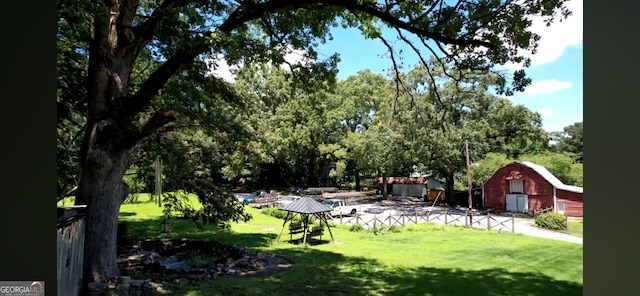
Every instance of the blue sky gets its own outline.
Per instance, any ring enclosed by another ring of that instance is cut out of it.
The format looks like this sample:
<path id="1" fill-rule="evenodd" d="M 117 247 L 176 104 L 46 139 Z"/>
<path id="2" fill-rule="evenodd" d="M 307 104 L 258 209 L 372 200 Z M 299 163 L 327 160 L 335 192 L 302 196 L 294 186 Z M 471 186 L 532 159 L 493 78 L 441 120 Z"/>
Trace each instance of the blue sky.
<path id="1" fill-rule="evenodd" d="M 564 21 L 555 23 L 550 27 L 546 27 L 540 18 L 532 17 L 533 24 L 531 30 L 539 34 L 541 38 L 537 53 L 531 57 L 533 65 L 526 69 L 528 76 L 532 79 L 532 83 L 525 92 L 516 94 L 509 98 L 516 104 L 521 104 L 532 110 L 541 113 L 543 120 L 543 127 L 548 131 L 560 131 L 564 127 L 583 120 L 582 102 L 583 98 L 582 88 L 583 60 L 582 40 L 583 33 L 582 0 L 571 0 L 566 4 L 574 14 Z M 348 29 L 336 28 L 331 33 L 334 39 L 317 48 L 321 58 L 329 56 L 336 52 L 340 54 L 341 61 L 338 66 L 339 72 L 338 77 L 342 79 L 355 74 L 360 70 L 368 68 L 373 72 L 384 74 L 386 70 L 392 66 L 391 60 L 380 56 L 388 52 L 386 46 L 379 40 L 366 40 L 357 29 Z M 419 60 L 409 47 L 405 46 L 403 50 L 403 58 L 406 68 L 410 68 L 417 64 Z M 384 32 L 384 36 L 390 41 L 397 39 L 394 31 Z M 511 71 L 522 68 L 518 65 L 506 65 L 501 67 Z M 215 71 L 226 79 L 228 75 Z M 296 60 L 295 54 L 289 58 Z"/>

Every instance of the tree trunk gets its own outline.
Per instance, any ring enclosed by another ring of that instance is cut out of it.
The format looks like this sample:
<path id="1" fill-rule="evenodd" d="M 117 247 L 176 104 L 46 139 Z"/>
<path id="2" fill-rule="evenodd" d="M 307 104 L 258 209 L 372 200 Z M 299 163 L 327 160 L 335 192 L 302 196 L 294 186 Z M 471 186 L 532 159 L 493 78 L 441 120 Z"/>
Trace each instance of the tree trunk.
<path id="1" fill-rule="evenodd" d="M 95 36 L 89 47 L 90 53 L 88 75 L 88 111 L 83 142 L 80 153 L 80 179 L 75 201 L 76 205 L 87 205 L 87 212 L 85 226 L 85 235 L 83 288 L 86 292 L 88 282 L 106 282 L 120 275 L 117 264 L 117 225 L 120 206 L 127 196 L 128 186 L 124 186 L 123 177 L 129 161 L 129 150 L 142 138 L 130 112 L 140 109 L 124 106 L 128 93 L 130 77 L 138 51 L 130 47 L 118 49 L 118 36 L 112 25 L 116 19 L 115 14 L 109 17 L 96 17 L 94 21 Z M 144 127 L 145 131 L 150 131 L 149 127 Z"/>
<path id="2" fill-rule="evenodd" d="M 454 172 L 449 170 L 446 174 L 445 183 L 445 202 L 450 204 L 452 199 L 454 195 Z"/>
<path id="3" fill-rule="evenodd" d="M 97 166 L 86 162 L 82 167 L 82 175 L 76 204 L 87 204 L 87 212 L 85 228 L 85 267 L 83 280 L 87 282 L 105 282 L 119 275 L 116 258 L 117 240 L 117 225 L 120 206 L 126 197 L 126 188 L 123 184 L 122 178 L 126 167 L 126 153 L 103 153 L 99 158 L 107 165 Z M 92 158 L 97 156 L 87 156 Z"/>
<path id="4" fill-rule="evenodd" d="M 387 185 L 387 177 L 385 173 L 382 173 L 382 191 L 383 199 L 387 199 L 388 198 Z"/>
<path id="5" fill-rule="evenodd" d="M 358 193 L 359 192 L 361 191 L 360 176 L 360 170 L 357 168 L 355 168 L 355 189 Z"/>

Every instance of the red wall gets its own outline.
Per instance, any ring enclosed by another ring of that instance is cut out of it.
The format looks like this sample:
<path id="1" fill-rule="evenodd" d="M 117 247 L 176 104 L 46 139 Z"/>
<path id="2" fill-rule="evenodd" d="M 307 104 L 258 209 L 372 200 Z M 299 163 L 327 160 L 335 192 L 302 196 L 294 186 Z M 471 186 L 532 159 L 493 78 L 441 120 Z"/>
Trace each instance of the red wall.
<path id="1" fill-rule="evenodd" d="M 557 201 L 565 201 L 565 215 L 572 217 L 583 217 L 583 193 L 578 193 L 557 189 L 556 194 Z"/>
<path id="2" fill-rule="evenodd" d="M 529 207 L 529 211 L 539 210 L 548 207 L 553 206 L 553 186 L 533 170 L 526 166 L 516 163 L 512 163 L 498 170 L 484 185 L 484 208 L 506 209 L 506 200 L 505 196 L 509 193 L 509 182 L 506 178 L 510 176 L 519 176 L 523 181 L 524 192 L 521 193 L 528 195 Z"/>

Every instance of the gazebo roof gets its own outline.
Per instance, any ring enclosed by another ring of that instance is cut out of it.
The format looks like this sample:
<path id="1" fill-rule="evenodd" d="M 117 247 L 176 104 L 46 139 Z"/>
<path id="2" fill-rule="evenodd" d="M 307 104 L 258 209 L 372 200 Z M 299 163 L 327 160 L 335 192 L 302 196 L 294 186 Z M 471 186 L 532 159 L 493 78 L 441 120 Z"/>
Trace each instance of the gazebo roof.
<path id="1" fill-rule="evenodd" d="M 312 198 L 307 196 L 304 196 L 299 199 L 281 208 L 283 210 L 291 212 L 295 212 L 305 214 L 312 214 L 326 212 L 330 212 L 331 208 L 317 201 Z"/>

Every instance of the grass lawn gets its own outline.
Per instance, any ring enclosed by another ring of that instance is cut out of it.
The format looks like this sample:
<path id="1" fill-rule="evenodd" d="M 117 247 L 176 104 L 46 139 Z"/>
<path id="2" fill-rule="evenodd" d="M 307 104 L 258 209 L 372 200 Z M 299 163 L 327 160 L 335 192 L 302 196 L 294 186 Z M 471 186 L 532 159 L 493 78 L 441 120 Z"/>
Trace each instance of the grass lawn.
<path id="1" fill-rule="evenodd" d="M 569 221 L 568 224 L 568 228 L 566 232 L 569 234 L 583 238 L 583 221 L 581 220 L 578 221 Z"/>
<path id="2" fill-rule="evenodd" d="M 517 234 L 447 226 L 424 225 L 409 227 L 398 233 L 385 233 L 377 235 L 367 232 L 352 232 L 344 227 L 331 229 L 336 242 L 314 245 L 307 248 L 285 242 L 289 237 L 285 230 L 280 243 L 275 242 L 282 225 L 282 220 L 261 214 L 258 210 L 247 208 L 254 218 L 248 223 L 233 224 L 232 229 L 227 231 L 210 226 L 198 231 L 190 221 L 171 219 L 171 233 L 167 236 L 215 240 L 277 255 L 293 261 L 295 265 L 289 270 L 272 276 L 259 278 L 240 278 L 224 277 L 174 289 L 170 295 L 206 296 L 211 295 L 448 295 L 582 295 L 583 278 L 583 245 L 531 237 Z M 162 209 L 153 203 L 122 204 L 120 219 L 127 222 L 127 236 L 134 240 L 165 237 L 159 233 Z M 329 239 L 327 234 L 322 240 Z"/>

